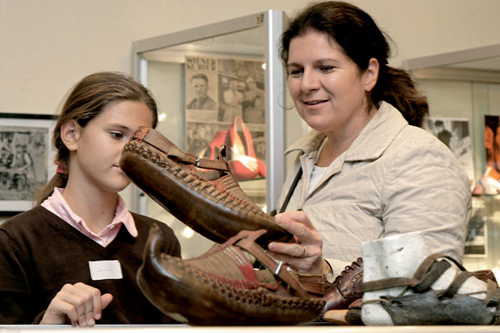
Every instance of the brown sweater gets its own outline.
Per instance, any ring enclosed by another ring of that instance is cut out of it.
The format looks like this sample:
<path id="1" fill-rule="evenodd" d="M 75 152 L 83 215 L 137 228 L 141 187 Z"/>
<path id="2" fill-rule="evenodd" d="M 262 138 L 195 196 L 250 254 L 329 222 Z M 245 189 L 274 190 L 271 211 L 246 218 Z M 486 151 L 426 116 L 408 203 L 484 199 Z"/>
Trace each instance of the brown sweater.
<path id="1" fill-rule="evenodd" d="M 80 282 L 96 287 L 103 293 L 111 293 L 114 298 L 110 305 L 103 311 L 102 319 L 97 324 L 148 324 L 171 323 L 171 319 L 164 315 L 145 298 L 136 282 L 136 273 L 142 262 L 143 251 L 150 227 L 155 223 L 162 228 L 166 237 L 165 253 L 174 256 L 180 256 L 180 245 L 172 230 L 165 224 L 144 216 L 132 213 L 138 230 L 138 238 L 133 238 L 123 226 L 114 241 L 105 248 L 87 237 L 54 214 L 40 206 L 17 215 L 0 225 L 0 324 L 24 324 L 39 323 L 50 302 L 64 284 Z M 90 276 L 89 261 L 118 260 L 121 264 L 123 279 L 93 281 Z"/>

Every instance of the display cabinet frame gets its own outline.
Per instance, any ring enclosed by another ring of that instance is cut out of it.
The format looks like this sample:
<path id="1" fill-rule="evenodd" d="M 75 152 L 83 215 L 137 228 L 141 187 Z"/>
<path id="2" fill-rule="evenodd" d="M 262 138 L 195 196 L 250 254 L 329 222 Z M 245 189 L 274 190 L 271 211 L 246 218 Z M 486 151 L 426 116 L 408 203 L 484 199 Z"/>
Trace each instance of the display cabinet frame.
<path id="1" fill-rule="evenodd" d="M 488 166 L 487 159 L 485 138 L 486 116 L 500 116 L 500 49 L 500 44 L 486 46 L 450 52 L 405 60 L 402 65 L 416 80 L 420 89 L 427 95 L 429 101 L 431 117 L 464 117 L 471 123 L 470 134 L 474 168 L 471 185 L 471 189 L 474 193 L 480 181 L 485 181 L 484 177 Z M 467 228 L 467 238 L 465 246 L 464 265 L 468 270 L 491 269 L 500 274 L 500 251 L 498 237 L 500 229 L 500 213 L 498 209 L 500 201 L 500 194 L 476 194 L 472 199 L 472 216 Z"/>
<path id="2" fill-rule="evenodd" d="M 285 160 L 283 155 L 285 148 L 285 123 L 286 95 L 285 73 L 279 53 L 279 41 L 288 17 L 282 11 L 271 10 L 186 30 L 133 42 L 133 76 L 150 90 L 159 104 L 160 121 L 166 117 L 171 124 L 166 131 L 164 124 L 159 124 L 160 132 L 164 134 L 182 149 L 189 145 L 188 139 L 183 141 L 183 137 L 188 137 L 187 130 L 190 114 L 187 109 L 187 71 L 186 56 L 214 58 L 243 59 L 249 63 L 260 60 L 265 66 L 262 77 L 264 102 L 264 112 L 263 135 L 259 137 L 259 144 L 265 146 L 266 176 L 255 181 L 240 182 L 242 189 L 267 212 L 271 212 L 275 208 L 285 177 Z M 161 212 L 151 205 L 151 199 L 134 186 L 132 209 L 142 214 L 157 217 Z M 183 257 L 191 257 L 199 253 L 183 253 Z M 159 76 L 158 71 L 164 71 L 168 78 Z M 184 236 L 180 236 L 181 246 Z M 179 233 L 186 231 L 179 228 Z"/>
<path id="3" fill-rule="evenodd" d="M 285 105 L 285 73 L 280 59 L 278 45 L 286 18 L 283 11 L 270 10 L 265 12 L 255 14 L 174 33 L 133 42 L 133 72 L 136 79 L 148 87 L 148 59 L 144 56 L 149 52 L 190 43 L 219 36 L 264 26 L 265 32 L 263 49 L 266 67 L 265 74 L 265 111 L 266 129 L 265 133 L 267 173 L 266 182 L 266 205 L 269 211 L 274 209 L 284 180 L 285 171 L 283 155 L 284 149 L 284 116 L 283 109 Z M 234 49 L 233 54 L 238 52 Z"/>

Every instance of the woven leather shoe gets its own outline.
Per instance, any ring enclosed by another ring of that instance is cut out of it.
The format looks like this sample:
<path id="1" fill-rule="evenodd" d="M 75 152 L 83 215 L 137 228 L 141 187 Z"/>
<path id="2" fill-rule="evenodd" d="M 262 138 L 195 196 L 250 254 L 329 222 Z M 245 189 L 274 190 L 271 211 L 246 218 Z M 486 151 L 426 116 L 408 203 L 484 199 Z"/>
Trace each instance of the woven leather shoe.
<path id="1" fill-rule="evenodd" d="M 123 150 L 120 162 L 120 166 L 138 187 L 181 221 L 200 234 L 218 243 L 222 243 L 242 230 L 254 230 L 265 229 L 268 233 L 259 239 L 259 243 L 266 246 L 271 241 L 288 241 L 293 236 L 276 224 L 273 217 L 265 213 L 244 193 L 235 180 L 224 155 L 225 149 L 221 149 L 219 159 L 215 160 L 201 159 L 191 154 L 182 151 L 160 133 L 151 128 L 141 127 L 133 134 Z"/>
<path id="2" fill-rule="evenodd" d="M 161 253 L 163 242 L 163 236 L 158 226 L 152 226 L 144 254 L 144 261 L 137 274 L 138 283 L 145 296 L 159 309 L 167 315 L 180 322 L 195 325 L 291 325 L 313 321 L 320 314 L 325 304 L 320 295 L 312 295 L 303 285 L 283 264 L 277 262 L 255 243 L 256 239 L 265 233 L 265 230 L 253 231 L 243 231 L 223 244 L 218 245 L 197 259 L 184 260 Z M 254 269 L 253 259 L 266 268 L 258 270 Z M 316 286 L 323 287 L 322 275 L 318 275 Z M 306 278 L 311 281 L 311 275 Z"/>

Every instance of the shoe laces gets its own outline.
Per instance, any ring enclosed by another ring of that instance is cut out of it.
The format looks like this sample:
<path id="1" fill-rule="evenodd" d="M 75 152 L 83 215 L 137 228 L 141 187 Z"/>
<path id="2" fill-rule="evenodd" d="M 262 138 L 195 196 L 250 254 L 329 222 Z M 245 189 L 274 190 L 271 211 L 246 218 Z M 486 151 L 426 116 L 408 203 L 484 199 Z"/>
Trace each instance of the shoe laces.
<path id="1" fill-rule="evenodd" d="M 334 282 L 335 283 L 339 280 L 343 279 L 345 277 L 352 273 L 350 272 L 356 270 L 356 267 L 361 268 L 362 259 L 360 258 L 357 259 L 357 260 L 351 263 L 351 265 L 345 266 L 344 270 L 341 272 L 339 276 L 337 276 Z"/>

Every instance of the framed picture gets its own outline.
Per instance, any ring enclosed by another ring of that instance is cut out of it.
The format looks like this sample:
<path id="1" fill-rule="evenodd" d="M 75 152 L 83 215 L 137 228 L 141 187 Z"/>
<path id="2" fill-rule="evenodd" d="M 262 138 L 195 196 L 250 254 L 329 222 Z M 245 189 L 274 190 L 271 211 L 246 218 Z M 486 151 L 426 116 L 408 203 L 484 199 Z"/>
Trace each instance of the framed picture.
<path id="1" fill-rule="evenodd" d="M 56 120 L 56 116 L 48 115 L 0 113 L 0 212 L 21 212 L 32 208 L 34 195 L 41 189 L 54 174 L 56 170 L 54 163 L 55 152 L 51 147 L 52 133 Z"/>

